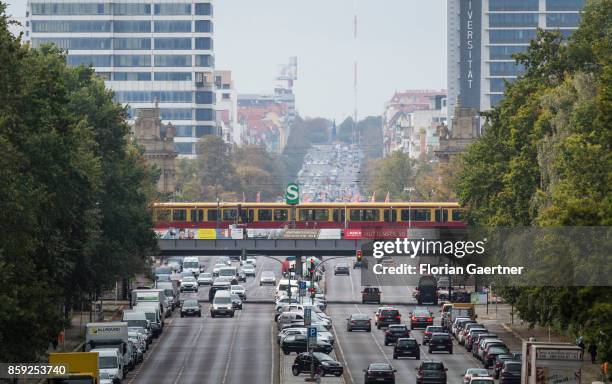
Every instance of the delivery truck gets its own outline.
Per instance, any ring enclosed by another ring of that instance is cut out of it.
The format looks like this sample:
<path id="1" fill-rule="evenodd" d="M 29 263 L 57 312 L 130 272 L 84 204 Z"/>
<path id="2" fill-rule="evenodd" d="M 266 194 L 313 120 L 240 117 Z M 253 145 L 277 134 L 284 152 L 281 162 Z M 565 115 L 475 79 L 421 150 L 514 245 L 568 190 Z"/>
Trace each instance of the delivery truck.
<path id="1" fill-rule="evenodd" d="M 577 346 L 567 343 L 537 342 L 533 340 L 523 341 L 522 348 L 522 360 L 521 383 L 530 384 L 551 384 L 555 383 L 572 384 L 581 384 L 581 368 L 582 364 L 581 353 L 581 349 Z"/>
<path id="2" fill-rule="evenodd" d="M 63 366 L 67 367 L 67 375 L 62 377 L 55 378 L 51 378 L 46 381 L 47 384 L 99 384 L 99 362 L 98 353 L 92 352 L 72 352 L 68 353 L 49 353 L 49 364 L 56 366 Z"/>

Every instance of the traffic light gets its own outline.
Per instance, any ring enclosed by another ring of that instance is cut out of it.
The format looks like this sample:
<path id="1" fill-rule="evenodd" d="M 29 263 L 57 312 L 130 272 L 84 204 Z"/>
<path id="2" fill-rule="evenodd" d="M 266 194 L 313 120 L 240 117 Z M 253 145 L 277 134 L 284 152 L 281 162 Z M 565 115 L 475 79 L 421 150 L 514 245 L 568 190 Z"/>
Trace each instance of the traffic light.
<path id="1" fill-rule="evenodd" d="M 315 270 L 315 266 L 314 259 L 311 259 L 310 262 L 310 268 L 309 270 L 310 276 L 314 276 Z"/>
<path id="2" fill-rule="evenodd" d="M 363 254 L 362 250 L 357 250 L 356 253 L 356 258 L 358 262 L 361 262 L 363 258 Z"/>

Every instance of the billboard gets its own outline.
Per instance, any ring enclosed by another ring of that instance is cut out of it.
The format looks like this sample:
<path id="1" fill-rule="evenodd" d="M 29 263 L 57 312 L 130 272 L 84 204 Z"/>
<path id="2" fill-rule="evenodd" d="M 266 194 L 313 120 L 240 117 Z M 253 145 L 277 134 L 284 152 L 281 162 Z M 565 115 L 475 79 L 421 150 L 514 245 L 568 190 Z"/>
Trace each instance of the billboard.
<path id="1" fill-rule="evenodd" d="M 459 96 L 461 107 L 470 107 L 480 110 L 480 94 L 481 84 L 480 80 L 481 68 L 481 32 L 482 10 L 482 0 L 460 0 L 460 62 L 459 67 L 460 79 Z"/>

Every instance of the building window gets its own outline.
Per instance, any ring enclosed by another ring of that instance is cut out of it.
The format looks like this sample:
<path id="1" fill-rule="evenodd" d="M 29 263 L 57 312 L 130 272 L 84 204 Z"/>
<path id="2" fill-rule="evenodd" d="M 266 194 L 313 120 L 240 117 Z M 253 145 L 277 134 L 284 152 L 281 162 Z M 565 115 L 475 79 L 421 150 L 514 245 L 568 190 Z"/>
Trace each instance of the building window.
<path id="1" fill-rule="evenodd" d="M 490 27 L 538 27 L 538 13 L 492 13 L 489 17 L 489 23 Z"/>
<path id="2" fill-rule="evenodd" d="M 215 118 L 215 114 L 213 109 L 205 109 L 199 108 L 195 110 L 196 115 L 195 119 L 197 120 L 204 121 L 213 121 Z"/>
<path id="3" fill-rule="evenodd" d="M 45 44 L 51 44 L 56 46 L 59 48 L 69 50 L 105 50 L 110 49 L 110 38 L 33 38 L 32 43 L 33 47 L 37 48 Z"/>
<path id="4" fill-rule="evenodd" d="M 193 113 L 193 109 L 189 108 L 160 108 L 160 115 L 162 120 L 192 120 Z"/>
<path id="5" fill-rule="evenodd" d="M 493 78 L 491 79 L 490 80 L 490 91 L 493 92 L 504 92 L 506 87 L 505 83 L 507 82 L 510 83 L 516 79 L 512 78 Z"/>
<path id="6" fill-rule="evenodd" d="M 175 142 L 175 150 L 180 154 L 186 155 L 187 154 L 193 154 L 193 143 L 192 143 Z"/>
<path id="7" fill-rule="evenodd" d="M 191 60 L 191 55 L 155 55 L 155 67 L 186 67 L 192 65 Z"/>
<path id="8" fill-rule="evenodd" d="M 78 21 L 56 20 L 36 20 L 32 22 L 32 31 L 37 32 L 111 32 L 111 21 Z"/>
<path id="9" fill-rule="evenodd" d="M 490 46 L 490 60 L 513 60 L 512 54 L 524 52 L 527 48 L 527 46 Z"/>
<path id="10" fill-rule="evenodd" d="M 191 21 L 179 21 L 174 20 L 170 21 L 154 21 L 154 28 L 155 32 L 177 33 L 186 32 L 191 32 Z"/>
<path id="11" fill-rule="evenodd" d="M 154 77 L 156 81 L 189 81 L 193 78 L 191 72 L 155 72 Z"/>
<path id="12" fill-rule="evenodd" d="M 132 102 L 154 102 L 156 101 L 164 103 L 192 103 L 192 91 L 116 91 L 115 94 L 115 98 L 117 102 L 127 103 Z"/>
<path id="13" fill-rule="evenodd" d="M 203 91 L 199 91 L 195 93 L 195 99 L 196 104 L 213 104 L 214 102 L 214 93 L 212 92 Z"/>
<path id="14" fill-rule="evenodd" d="M 191 15 L 191 4 L 177 3 L 160 3 L 154 5 L 154 9 L 155 15 Z"/>
<path id="15" fill-rule="evenodd" d="M 212 50 L 213 48 L 213 42 L 211 38 L 196 38 L 195 41 L 195 49 L 208 50 Z"/>
<path id="16" fill-rule="evenodd" d="M 538 11 L 539 7 L 539 0 L 519 0 L 521 1 L 513 0 L 489 0 L 489 11 Z"/>
<path id="17" fill-rule="evenodd" d="M 200 67 L 210 67 L 214 66 L 214 60 L 212 56 L 210 55 L 196 55 L 195 58 L 195 66 Z"/>
<path id="18" fill-rule="evenodd" d="M 500 102 L 503 99 L 504 95 L 500 94 L 492 94 L 494 95 L 490 95 L 491 105 L 492 108 L 496 107 Z"/>
<path id="19" fill-rule="evenodd" d="M 554 27 L 576 27 L 579 25 L 581 17 L 579 13 L 550 13 L 546 15 L 546 22 L 547 28 Z"/>
<path id="20" fill-rule="evenodd" d="M 491 62 L 490 65 L 490 76 L 517 76 L 522 73 L 524 69 L 523 65 L 517 64 L 514 62 Z"/>
<path id="21" fill-rule="evenodd" d="M 114 66 L 119 67 L 151 67 L 151 59 L 150 55 L 115 55 L 113 61 L 114 59 Z"/>
<path id="22" fill-rule="evenodd" d="M 81 65 L 97 67 L 111 67 L 111 56 L 105 55 L 67 55 L 67 64 L 71 66 L 76 66 Z"/>
<path id="23" fill-rule="evenodd" d="M 137 15 L 151 15 L 151 8 L 150 4 L 128 3 L 113 3 L 113 15 L 124 15 L 128 16 Z"/>
<path id="24" fill-rule="evenodd" d="M 192 137 L 193 133 L 193 126 L 189 125 L 175 125 L 176 131 L 176 136 L 179 137 Z"/>
<path id="25" fill-rule="evenodd" d="M 195 137 L 199 138 L 205 136 L 210 135 L 214 135 L 216 130 L 215 126 L 207 126 L 197 125 L 199 126 L 195 126 Z"/>
<path id="26" fill-rule="evenodd" d="M 151 72 L 114 72 L 112 79 L 115 81 L 151 81 Z"/>
<path id="27" fill-rule="evenodd" d="M 212 4 L 208 3 L 196 3 L 195 6 L 195 14 L 198 15 L 212 16 L 212 11 L 213 9 Z"/>
<path id="28" fill-rule="evenodd" d="M 490 30 L 490 43 L 495 44 L 502 44 L 507 43 L 511 44 L 516 43 L 528 43 L 532 40 L 536 38 L 536 29 L 506 29 L 504 30 Z"/>
<path id="29" fill-rule="evenodd" d="M 210 20 L 196 20 L 195 23 L 195 32 L 204 32 L 211 33 L 213 32 L 213 28 L 212 23 Z"/>
<path id="30" fill-rule="evenodd" d="M 150 21 L 113 21 L 113 32 L 118 33 L 138 33 L 151 32 L 151 25 Z"/>
<path id="31" fill-rule="evenodd" d="M 151 50 L 151 38 L 113 38 L 113 49 L 118 50 Z"/>
<path id="32" fill-rule="evenodd" d="M 585 4 L 585 0 L 546 0 L 546 11 L 578 11 L 582 10 Z"/>
<path id="33" fill-rule="evenodd" d="M 106 81 L 107 81 L 111 79 L 111 73 L 109 72 L 95 72 L 95 75 L 101 78 Z"/>
<path id="34" fill-rule="evenodd" d="M 192 45 L 191 38 L 155 38 L 155 49 L 160 50 L 188 50 L 192 49 Z"/>
<path id="35" fill-rule="evenodd" d="M 230 100 L 230 94 L 228 93 L 223 93 L 222 95 L 222 99 L 225 100 Z"/>
<path id="36" fill-rule="evenodd" d="M 111 10 L 110 3 L 32 3 L 31 6 L 32 15 L 109 15 Z"/>

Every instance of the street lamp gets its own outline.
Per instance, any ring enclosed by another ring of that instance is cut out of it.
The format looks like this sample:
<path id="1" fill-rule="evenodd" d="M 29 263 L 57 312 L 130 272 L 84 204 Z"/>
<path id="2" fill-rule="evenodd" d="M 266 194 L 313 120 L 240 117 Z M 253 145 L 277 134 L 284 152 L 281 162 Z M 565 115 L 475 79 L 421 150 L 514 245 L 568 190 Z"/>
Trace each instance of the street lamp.
<path id="1" fill-rule="evenodd" d="M 408 209 L 408 226 L 410 229 L 411 225 L 411 195 L 414 190 L 415 192 L 415 188 L 413 187 L 406 187 L 402 190 L 405 192 L 408 192 L 408 196 L 409 196 L 408 200 L 409 204 Z"/>

